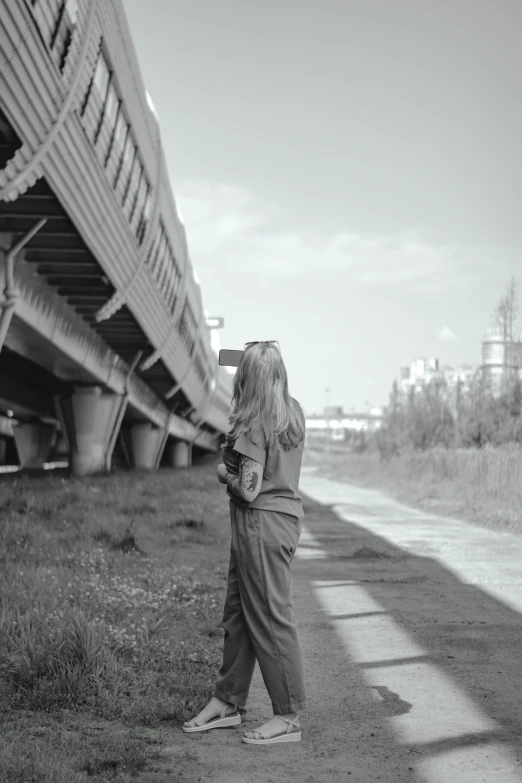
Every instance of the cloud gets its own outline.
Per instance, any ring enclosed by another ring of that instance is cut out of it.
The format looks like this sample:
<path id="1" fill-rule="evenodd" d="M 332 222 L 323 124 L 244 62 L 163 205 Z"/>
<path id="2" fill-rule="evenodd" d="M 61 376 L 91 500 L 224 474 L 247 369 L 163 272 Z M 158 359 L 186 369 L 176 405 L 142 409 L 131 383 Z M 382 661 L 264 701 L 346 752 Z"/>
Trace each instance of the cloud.
<path id="1" fill-rule="evenodd" d="M 437 336 L 440 341 L 447 342 L 459 342 L 459 337 L 455 334 L 451 328 L 447 326 L 442 326 L 437 332 Z"/>
<path id="2" fill-rule="evenodd" d="M 433 296 L 449 287 L 468 281 L 493 265 L 491 257 L 483 252 L 454 243 L 435 245 L 425 240 L 417 229 L 389 234 L 371 234 L 348 230 L 330 234 L 316 226 L 281 228 L 285 223 L 281 207 L 275 203 L 264 204 L 245 188 L 219 183 L 186 182 L 176 188 L 176 197 L 184 214 L 190 255 L 194 266 L 219 264 L 224 273 L 240 272 L 249 275 L 269 275 L 273 278 L 288 279 L 303 278 L 322 281 L 327 273 L 335 276 L 340 284 L 356 283 L 366 287 L 399 286 L 414 293 Z M 443 335 L 442 340 L 455 338 Z"/>

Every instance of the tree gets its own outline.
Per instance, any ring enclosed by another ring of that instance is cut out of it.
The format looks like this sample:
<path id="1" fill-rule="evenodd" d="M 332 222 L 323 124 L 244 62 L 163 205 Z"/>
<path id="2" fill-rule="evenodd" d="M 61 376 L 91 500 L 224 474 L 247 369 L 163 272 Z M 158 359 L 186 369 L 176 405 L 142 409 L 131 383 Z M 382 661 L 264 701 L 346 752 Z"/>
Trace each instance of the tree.
<path id="1" fill-rule="evenodd" d="M 503 341 L 503 382 L 506 383 L 508 379 L 508 359 L 512 354 L 512 350 L 511 345 L 514 341 L 515 337 L 514 332 L 514 324 L 516 319 L 517 307 L 517 283 L 515 277 L 512 276 L 506 292 L 499 302 L 495 311 L 494 317 L 496 326 L 500 329 Z"/>
<path id="2" fill-rule="evenodd" d="M 396 412 L 399 406 L 400 396 L 397 380 L 393 380 L 392 388 L 389 399 L 389 410 L 394 413 Z"/>
<path id="3" fill-rule="evenodd" d="M 506 341 L 514 339 L 514 323 L 516 318 L 517 306 L 517 283 L 515 277 L 512 276 L 506 292 L 499 302 L 495 311 L 495 323 L 499 326 Z"/>

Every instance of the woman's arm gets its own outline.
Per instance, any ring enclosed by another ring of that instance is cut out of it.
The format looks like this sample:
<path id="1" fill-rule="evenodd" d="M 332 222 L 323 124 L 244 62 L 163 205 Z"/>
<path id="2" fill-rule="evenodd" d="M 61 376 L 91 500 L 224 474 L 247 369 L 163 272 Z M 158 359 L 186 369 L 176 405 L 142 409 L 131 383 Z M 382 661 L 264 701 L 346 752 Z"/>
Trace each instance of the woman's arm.
<path id="1" fill-rule="evenodd" d="M 263 466 L 259 463 L 251 458 L 240 453 L 239 465 L 240 471 L 238 476 L 227 471 L 225 475 L 226 479 L 227 485 L 232 492 L 247 502 L 252 502 L 258 495 L 260 491 L 263 473 Z"/>

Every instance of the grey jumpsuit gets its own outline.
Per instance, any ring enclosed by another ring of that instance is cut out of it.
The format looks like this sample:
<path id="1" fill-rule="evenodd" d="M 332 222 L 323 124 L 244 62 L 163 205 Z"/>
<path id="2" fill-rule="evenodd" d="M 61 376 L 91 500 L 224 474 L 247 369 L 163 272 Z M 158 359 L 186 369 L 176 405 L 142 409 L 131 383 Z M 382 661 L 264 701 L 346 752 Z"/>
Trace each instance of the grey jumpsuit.
<path id="1" fill-rule="evenodd" d="M 247 503 L 227 489 L 230 499 L 231 531 L 231 548 L 227 590 L 222 625 L 225 631 L 223 658 L 214 694 L 217 698 L 245 707 L 257 658 L 275 715 L 305 710 L 306 702 L 302 652 L 292 602 L 291 563 L 301 535 L 303 511 L 298 485 L 304 442 L 298 448 L 285 452 L 279 443 L 269 455 L 264 447 L 264 436 L 256 432 L 257 446 L 243 434 L 235 441 L 234 450 L 260 462 L 264 467 L 261 491 L 252 503 Z"/>

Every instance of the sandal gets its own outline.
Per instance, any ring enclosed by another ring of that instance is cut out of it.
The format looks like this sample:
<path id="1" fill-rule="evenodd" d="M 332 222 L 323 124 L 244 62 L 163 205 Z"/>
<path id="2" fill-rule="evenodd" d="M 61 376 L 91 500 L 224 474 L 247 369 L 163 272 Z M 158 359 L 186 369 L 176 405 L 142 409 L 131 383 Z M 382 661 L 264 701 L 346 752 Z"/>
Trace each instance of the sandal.
<path id="1" fill-rule="evenodd" d="M 228 704 L 224 706 L 213 697 L 210 701 L 215 703 L 220 709 L 220 715 L 210 719 L 206 722 L 202 724 L 197 724 L 191 727 L 183 725 L 183 731 L 187 733 L 205 731 L 213 728 L 234 726 L 241 723 L 241 716 L 239 712 L 239 707 L 236 707 L 236 711 L 227 715 L 226 712 L 229 706 Z"/>
<path id="2" fill-rule="evenodd" d="M 288 724 L 285 732 L 271 737 L 266 737 L 258 730 L 253 730 L 251 733 L 258 734 L 260 738 L 251 739 L 243 735 L 241 740 L 246 743 L 263 745 L 286 742 L 296 742 L 301 740 L 301 726 L 293 720 L 288 719 L 280 715 L 274 717 L 280 718 Z"/>

